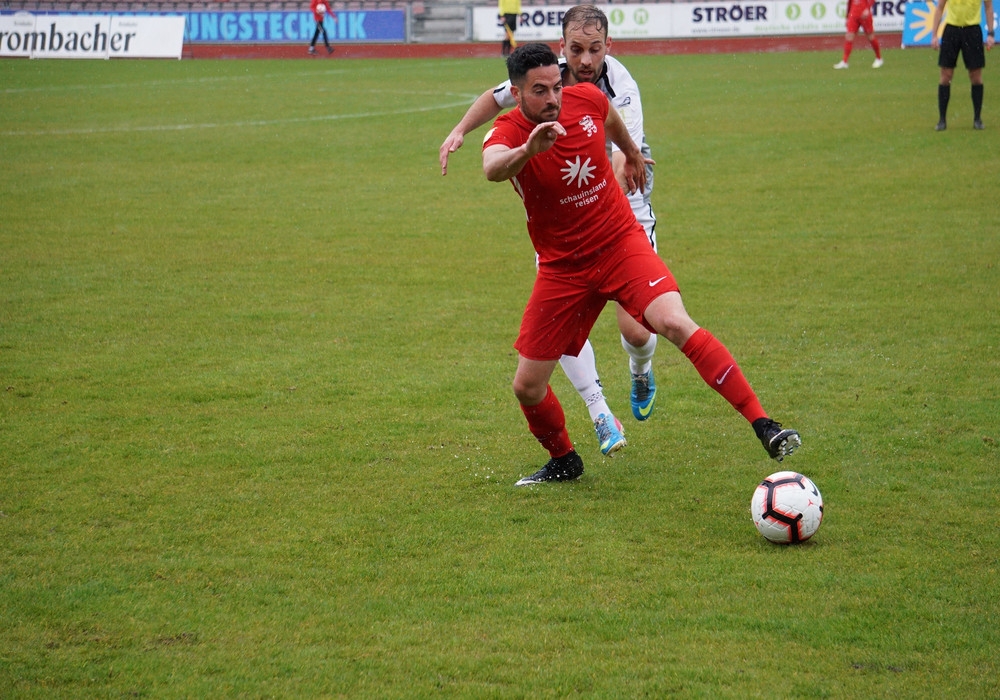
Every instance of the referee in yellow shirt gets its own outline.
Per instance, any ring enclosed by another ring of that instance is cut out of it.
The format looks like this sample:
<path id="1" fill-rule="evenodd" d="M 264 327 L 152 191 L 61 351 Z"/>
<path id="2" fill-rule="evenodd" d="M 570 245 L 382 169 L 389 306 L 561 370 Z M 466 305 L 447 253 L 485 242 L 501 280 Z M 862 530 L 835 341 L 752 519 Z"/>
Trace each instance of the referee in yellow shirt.
<path id="1" fill-rule="evenodd" d="M 939 0 L 934 13 L 932 27 L 932 47 L 939 50 L 940 81 L 938 88 L 939 121 L 935 130 L 942 131 L 947 128 L 946 116 L 950 95 L 951 84 L 959 53 L 969 73 L 974 114 L 973 129 L 982 130 L 981 111 L 983 99 L 982 71 L 985 65 L 985 49 L 992 49 L 994 42 L 994 20 L 992 0 Z M 987 37 L 984 45 L 981 27 L 981 9 L 985 5 Z M 944 32 L 939 36 L 938 30 L 947 5 Z"/>
<path id="2" fill-rule="evenodd" d="M 515 39 L 515 32 L 517 28 L 518 19 L 521 12 L 521 0 L 498 0 L 498 11 L 505 34 L 502 43 L 502 54 L 505 58 L 511 53 L 512 49 L 517 47 L 517 43 Z"/>

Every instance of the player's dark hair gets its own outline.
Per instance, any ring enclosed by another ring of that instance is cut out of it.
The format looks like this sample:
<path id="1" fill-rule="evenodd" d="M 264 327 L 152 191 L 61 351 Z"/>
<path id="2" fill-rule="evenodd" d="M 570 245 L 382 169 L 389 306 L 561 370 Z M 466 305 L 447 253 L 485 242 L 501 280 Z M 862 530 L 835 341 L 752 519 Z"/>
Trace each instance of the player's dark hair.
<path id="1" fill-rule="evenodd" d="M 562 31 L 564 38 L 570 25 L 579 25 L 583 27 L 590 25 L 596 25 L 599 31 L 607 38 L 609 24 L 608 19 L 604 12 L 597 7 L 592 5 L 577 5 L 565 12 L 562 22 Z"/>
<path id="2" fill-rule="evenodd" d="M 521 88 L 529 70 L 535 68 L 558 65 L 558 57 L 548 45 L 543 43 L 528 43 L 521 45 L 511 53 L 507 60 L 508 76 L 511 82 Z"/>

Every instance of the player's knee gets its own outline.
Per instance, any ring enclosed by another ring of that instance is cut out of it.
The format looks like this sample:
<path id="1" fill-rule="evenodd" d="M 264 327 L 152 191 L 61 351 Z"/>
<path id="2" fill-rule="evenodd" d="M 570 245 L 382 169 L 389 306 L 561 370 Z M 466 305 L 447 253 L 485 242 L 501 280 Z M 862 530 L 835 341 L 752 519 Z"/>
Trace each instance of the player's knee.
<path id="1" fill-rule="evenodd" d="M 624 324 L 619 327 L 622 338 L 629 344 L 634 347 L 641 347 L 647 344 L 652 334 L 644 327 L 638 324 L 631 326 L 624 326 Z"/>
<path id="2" fill-rule="evenodd" d="M 657 332 L 679 348 L 699 326 L 685 313 L 677 313 L 663 314 L 654 318 L 648 318 L 649 322 Z"/>
<path id="3" fill-rule="evenodd" d="M 513 391 L 520 404 L 527 406 L 533 406 L 541 403 L 544 399 L 547 392 L 547 385 L 531 382 L 520 376 L 515 376 L 512 386 Z"/>

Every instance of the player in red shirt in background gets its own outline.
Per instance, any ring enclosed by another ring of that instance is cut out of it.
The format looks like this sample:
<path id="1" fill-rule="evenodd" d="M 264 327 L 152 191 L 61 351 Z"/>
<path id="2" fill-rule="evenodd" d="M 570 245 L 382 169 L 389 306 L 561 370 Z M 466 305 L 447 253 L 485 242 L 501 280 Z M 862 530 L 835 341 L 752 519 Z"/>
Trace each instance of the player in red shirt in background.
<path id="1" fill-rule="evenodd" d="M 548 382 L 562 354 L 578 355 L 607 301 L 616 300 L 632 318 L 667 338 L 683 352 L 706 383 L 730 403 L 751 425 L 770 456 L 780 461 L 802 443 L 798 434 L 770 419 L 728 349 L 708 331 L 700 327 L 687 315 L 673 274 L 651 246 L 623 190 L 643 191 L 648 160 L 629 134 L 623 119 L 596 85 L 586 81 L 564 88 L 557 57 L 547 45 L 535 43 L 518 47 L 508 59 L 508 70 L 518 107 L 498 118 L 483 140 L 483 170 L 490 182 L 510 181 L 526 209 L 528 232 L 538 257 L 538 271 L 517 338 L 518 363 L 512 386 L 530 430 L 552 458 L 539 471 L 516 482 L 518 486 L 575 479 L 583 473 L 583 464 L 568 435 L 563 410 Z M 617 178 L 605 148 L 607 134 L 626 158 L 620 182 Z"/>
<path id="2" fill-rule="evenodd" d="M 848 0 L 848 6 L 846 22 L 846 33 L 842 60 L 834 65 L 834 69 L 847 69 L 850 55 L 852 51 L 854 38 L 859 28 L 863 30 L 868 38 L 876 57 L 872 65 L 873 68 L 880 68 L 883 64 L 879 43 L 874 33 L 872 9 L 874 5 L 874 0 Z"/>
<path id="3" fill-rule="evenodd" d="M 323 38 L 328 54 L 332 54 L 334 49 L 330 43 L 324 23 L 324 19 L 328 10 L 328 0 L 311 0 L 310 8 L 313 14 L 316 26 L 308 51 L 310 55 L 315 55 L 315 46 L 320 35 L 322 33 Z"/>

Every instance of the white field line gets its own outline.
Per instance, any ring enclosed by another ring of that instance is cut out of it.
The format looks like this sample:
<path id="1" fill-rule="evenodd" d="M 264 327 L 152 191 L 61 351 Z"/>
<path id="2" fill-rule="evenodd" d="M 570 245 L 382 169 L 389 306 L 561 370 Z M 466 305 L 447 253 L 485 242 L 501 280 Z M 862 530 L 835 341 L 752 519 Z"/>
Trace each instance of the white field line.
<path id="1" fill-rule="evenodd" d="M 467 107 L 479 95 L 462 95 L 458 93 L 438 92 L 431 95 L 438 98 L 442 96 L 458 98 L 453 102 L 393 110 L 344 114 L 335 114 L 273 120 L 245 120 L 226 122 L 212 122 L 151 125 L 114 125 L 105 127 L 33 129 L 0 131 L 0 136 L 7 137 L 85 135 L 116 133 L 142 133 L 224 128 L 249 128 L 287 124 L 375 118 L 447 109 L 463 106 Z M 112 83 L 102 85 L 82 84 L 66 86 L 53 86 L 30 88 L 11 88 L 0 90 L 1 95 L 10 95 L 37 93 L 48 93 L 77 90 L 118 90 L 135 88 L 136 84 Z M 166 85 L 189 84 L 200 85 L 213 82 L 231 82 L 235 80 L 250 79 L 256 80 L 273 77 L 287 80 L 288 74 L 225 76 L 190 78 L 174 80 L 144 81 L 141 85 L 142 89 Z M 342 68 L 333 70 L 301 72 L 299 76 L 314 77 L 346 73 Z"/>
<path id="2" fill-rule="evenodd" d="M 82 135 L 180 131 L 191 130 L 223 128 L 245 128 L 354 119 L 362 119 L 418 113 L 460 107 L 468 107 L 476 97 L 472 96 L 458 101 L 421 107 L 373 112 L 362 112 L 350 114 L 338 114 L 271 120 L 248 120 L 225 122 L 207 122 L 187 124 L 171 124 L 136 126 L 113 126 L 89 128 L 6 131 L 0 132 L 0 136 L 7 137 Z"/>
<path id="3" fill-rule="evenodd" d="M 147 80 L 137 83 L 107 83 L 98 85 L 83 83 L 72 85 L 54 85 L 33 87 L 11 88 L 0 89 L 0 95 L 9 95 L 46 92 L 52 93 L 64 91 L 143 88 L 182 84 L 198 85 L 217 82 L 230 82 L 251 80 L 256 81 L 274 78 L 284 81 L 291 77 L 307 79 L 324 76 L 343 75 L 348 75 L 353 79 L 357 78 L 357 73 L 346 69 L 330 69 L 318 71 L 302 71 L 295 73 L 283 73 L 207 76 L 172 79 Z"/>

